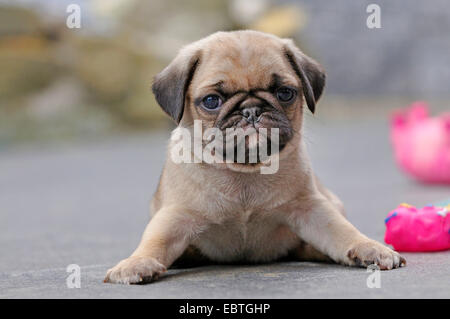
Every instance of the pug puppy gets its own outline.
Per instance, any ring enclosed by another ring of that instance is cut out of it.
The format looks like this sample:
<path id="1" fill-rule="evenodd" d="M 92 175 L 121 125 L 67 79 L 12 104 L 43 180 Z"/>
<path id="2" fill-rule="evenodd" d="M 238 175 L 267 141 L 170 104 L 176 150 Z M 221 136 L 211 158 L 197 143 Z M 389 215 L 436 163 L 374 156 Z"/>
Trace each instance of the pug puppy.
<path id="1" fill-rule="evenodd" d="M 107 271 L 105 282 L 130 284 L 145 283 L 154 280 L 174 264 L 210 262 L 221 263 L 262 263 L 288 258 L 292 260 L 329 261 L 351 266 L 367 266 L 376 263 L 383 271 L 407 265 L 405 259 L 396 252 L 362 234 L 346 219 L 341 201 L 321 184 L 312 171 L 302 136 L 303 113 L 306 105 L 313 114 L 325 84 L 325 72 L 317 62 L 300 51 L 291 40 L 255 31 L 217 32 L 183 48 L 169 65 L 155 77 L 152 89 L 160 106 L 178 125 L 177 129 L 192 130 L 195 120 L 202 120 L 202 129 L 215 128 L 223 132 L 230 128 L 279 129 L 279 151 L 269 156 L 277 156 L 279 167 L 274 174 L 261 174 L 261 160 L 255 163 L 230 161 L 221 163 L 176 163 L 168 155 L 151 208 L 152 218 L 145 230 L 139 245 L 132 255 Z M 169 145 L 169 154 L 174 146 L 173 140 Z"/>

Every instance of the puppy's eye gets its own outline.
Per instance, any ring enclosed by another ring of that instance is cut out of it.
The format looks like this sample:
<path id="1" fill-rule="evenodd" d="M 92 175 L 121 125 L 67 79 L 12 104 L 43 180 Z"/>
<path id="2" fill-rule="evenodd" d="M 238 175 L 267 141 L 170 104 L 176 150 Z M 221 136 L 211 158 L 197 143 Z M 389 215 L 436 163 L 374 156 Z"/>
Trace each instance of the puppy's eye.
<path id="1" fill-rule="evenodd" d="M 207 109 L 212 110 L 219 108 L 221 106 L 222 102 L 221 98 L 217 95 L 207 95 L 202 101 L 203 106 Z"/>
<path id="2" fill-rule="evenodd" d="M 289 102 L 295 98 L 296 92 L 296 91 L 287 87 L 280 87 L 276 92 L 277 99 L 282 102 Z"/>

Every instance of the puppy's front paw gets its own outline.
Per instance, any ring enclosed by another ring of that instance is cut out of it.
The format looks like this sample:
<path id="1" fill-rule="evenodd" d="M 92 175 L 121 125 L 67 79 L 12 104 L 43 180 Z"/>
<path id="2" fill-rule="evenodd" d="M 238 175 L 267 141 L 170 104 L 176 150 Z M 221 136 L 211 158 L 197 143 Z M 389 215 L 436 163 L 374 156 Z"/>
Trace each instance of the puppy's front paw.
<path id="1" fill-rule="evenodd" d="M 375 264 L 379 266 L 381 270 L 389 270 L 395 268 L 401 267 L 406 265 L 406 260 L 401 255 L 387 247 L 373 240 L 368 240 L 357 244 L 347 251 L 348 265 L 366 267 L 370 265 Z"/>
<path id="2" fill-rule="evenodd" d="M 141 257 L 133 256 L 119 262 L 116 266 L 108 270 L 104 282 L 128 284 L 136 284 L 147 283 L 157 279 L 159 275 L 165 272 L 166 268 L 154 258 L 150 257 Z"/>

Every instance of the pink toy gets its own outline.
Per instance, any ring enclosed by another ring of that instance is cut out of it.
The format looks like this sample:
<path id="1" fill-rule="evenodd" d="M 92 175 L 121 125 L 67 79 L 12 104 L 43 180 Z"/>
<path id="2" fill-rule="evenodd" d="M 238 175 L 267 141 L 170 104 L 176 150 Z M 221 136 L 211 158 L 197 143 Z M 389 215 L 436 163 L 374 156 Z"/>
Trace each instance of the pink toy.
<path id="1" fill-rule="evenodd" d="M 428 105 L 424 102 L 414 102 L 408 109 L 395 112 L 392 117 L 391 124 L 391 139 L 394 149 L 395 158 L 398 165 L 405 171 L 423 182 L 436 183 L 445 183 L 450 184 L 450 113 L 444 114 L 439 117 L 432 118 L 428 117 Z"/>
<path id="2" fill-rule="evenodd" d="M 385 242 L 392 245 L 396 251 L 437 251 L 450 249 L 450 205 L 445 207 L 441 207 L 430 205 L 420 209 L 407 204 L 401 204 L 394 210 L 390 212 L 385 220 L 386 227 Z"/>

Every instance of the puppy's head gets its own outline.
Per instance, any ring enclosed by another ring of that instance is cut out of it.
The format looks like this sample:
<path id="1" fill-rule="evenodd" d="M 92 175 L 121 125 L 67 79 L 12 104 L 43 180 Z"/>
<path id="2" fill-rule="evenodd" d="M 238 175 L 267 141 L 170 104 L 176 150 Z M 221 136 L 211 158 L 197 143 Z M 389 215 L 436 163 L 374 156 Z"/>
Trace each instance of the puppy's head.
<path id="1" fill-rule="evenodd" d="M 315 61 L 301 52 L 292 41 L 255 31 L 237 31 L 233 32 L 219 32 L 183 48 L 169 66 L 156 76 L 152 88 L 158 102 L 164 111 L 173 118 L 178 125 L 191 128 L 195 120 L 201 120 L 203 129 L 216 128 L 224 132 L 228 129 L 239 128 L 245 130 L 266 128 L 269 134 L 272 128 L 279 128 L 279 150 L 284 153 L 297 147 L 302 125 L 303 106 L 306 105 L 314 113 L 317 101 L 321 95 L 325 82 L 325 74 L 321 66 Z"/>

